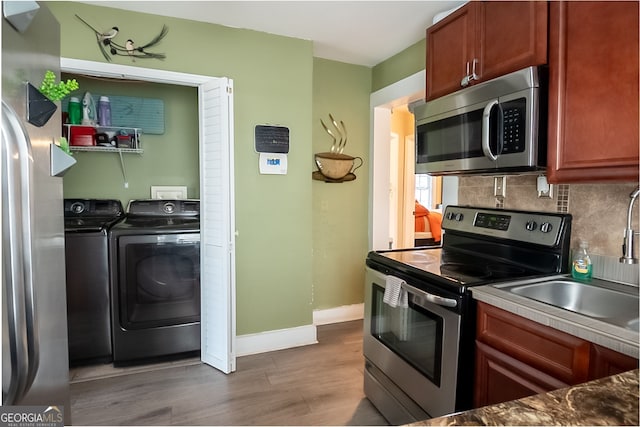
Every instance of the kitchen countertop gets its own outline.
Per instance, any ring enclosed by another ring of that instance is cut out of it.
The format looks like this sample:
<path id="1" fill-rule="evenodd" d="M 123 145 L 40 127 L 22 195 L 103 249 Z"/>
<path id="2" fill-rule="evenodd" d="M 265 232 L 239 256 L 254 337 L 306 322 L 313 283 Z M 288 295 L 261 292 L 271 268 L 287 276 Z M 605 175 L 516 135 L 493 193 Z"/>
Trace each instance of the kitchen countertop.
<path id="1" fill-rule="evenodd" d="M 640 341 L 638 332 L 614 325 L 567 310 L 530 299 L 489 285 L 471 288 L 473 298 L 536 322 L 562 331 L 572 335 L 635 358 L 639 358 L 640 349 L 639 345 Z"/>
<path id="2" fill-rule="evenodd" d="M 484 425 L 488 426 L 505 425 L 639 425 L 639 377 L 640 371 L 636 370 L 537 395 L 428 420 L 409 424 L 413 426 Z"/>

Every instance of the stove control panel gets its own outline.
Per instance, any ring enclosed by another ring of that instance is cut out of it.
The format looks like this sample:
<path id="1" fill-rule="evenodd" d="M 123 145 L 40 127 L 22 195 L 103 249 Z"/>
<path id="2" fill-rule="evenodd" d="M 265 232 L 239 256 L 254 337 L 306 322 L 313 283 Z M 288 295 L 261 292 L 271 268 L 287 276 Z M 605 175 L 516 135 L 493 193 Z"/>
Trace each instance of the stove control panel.
<path id="1" fill-rule="evenodd" d="M 448 206 L 443 216 L 442 229 L 480 235 L 502 238 L 552 247 L 558 244 L 564 230 L 569 226 L 571 219 L 570 214 L 562 214 L 495 209 L 454 206 Z"/>
<path id="2" fill-rule="evenodd" d="M 505 231 L 508 230 L 511 219 L 511 215 L 505 215 L 491 214 L 484 212 L 480 212 L 476 215 L 474 224 L 476 227 L 480 227 Z"/>

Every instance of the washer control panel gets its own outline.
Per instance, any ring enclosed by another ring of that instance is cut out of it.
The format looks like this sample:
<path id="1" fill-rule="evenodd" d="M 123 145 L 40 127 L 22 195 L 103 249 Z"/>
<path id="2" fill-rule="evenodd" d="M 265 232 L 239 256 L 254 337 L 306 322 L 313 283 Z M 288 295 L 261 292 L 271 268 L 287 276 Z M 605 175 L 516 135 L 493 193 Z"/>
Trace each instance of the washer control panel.
<path id="1" fill-rule="evenodd" d="M 128 210 L 128 215 L 145 216 L 198 216 L 200 212 L 200 205 L 199 200 L 185 199 L 166 200 L 160 199 L 144 199 L 142 200 L 133 200 L 129 203 Z"/>

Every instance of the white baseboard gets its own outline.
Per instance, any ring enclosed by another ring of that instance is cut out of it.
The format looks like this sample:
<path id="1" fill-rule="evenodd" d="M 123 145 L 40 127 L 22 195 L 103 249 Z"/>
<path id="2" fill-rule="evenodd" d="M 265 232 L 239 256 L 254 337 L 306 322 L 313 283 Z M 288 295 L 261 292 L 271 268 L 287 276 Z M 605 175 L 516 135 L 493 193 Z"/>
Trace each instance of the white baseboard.
<path id="1" fill-rule="evenodd" d="M 272 351 L 313 344 L 317 344 L 317 336 L 315 324 L 285 329 L 268 331 L 254 334 L 241 335 L 236 337 L 236 357 Z"/>
<path id="2" fill-rule="evenodd" d="M 321 310 L 314 310 L 313 315 L 313 325 L 308 325 L 292 328 L 277 330 L 267 331 L 259 333 L 242 335 L 236 337 L 236 355 L 237 357 L 313 344 L 317 344 L 317 335 L 316 326 L 362 319 L 364 312 L 364 303 L 356 304 Z"/>
<path id="3" fill-rule="evenodd" d="M 362 303 L 357 304 L 342 306 L 329 309 L 319 310 L 313 310 L 313 321 L 314 325 L 322 325 L 363 319 L 364 315 L 364 304 Z"/>

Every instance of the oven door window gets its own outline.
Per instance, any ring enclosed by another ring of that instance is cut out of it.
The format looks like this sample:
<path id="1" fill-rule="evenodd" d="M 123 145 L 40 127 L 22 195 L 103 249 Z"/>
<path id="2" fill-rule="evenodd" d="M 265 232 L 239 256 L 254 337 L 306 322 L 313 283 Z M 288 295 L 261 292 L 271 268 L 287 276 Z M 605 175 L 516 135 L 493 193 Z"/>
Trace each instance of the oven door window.
<path id="1" fill-rule="evenodd" d="M 394 308 L 383 302 L 384 288 L 374 284 L 372 297 L 371 334 L 378 340 L 412 366 L 423 374 L 438 387 L 440 386 L 443 333 L 443 319 L 439 316 L 409 302 L 409 308 L 398 307 Z"/>
<path id="2" fill-rule="evenodd" d="M 119 259 L 120 269 L 120 324 L 126 329 L 138 329 L 196 322 L 200 320 L 200 246 L 199 235 L 186 238 L 179 238 L 168 236 L 136 236 L 121 238 Z"/>

